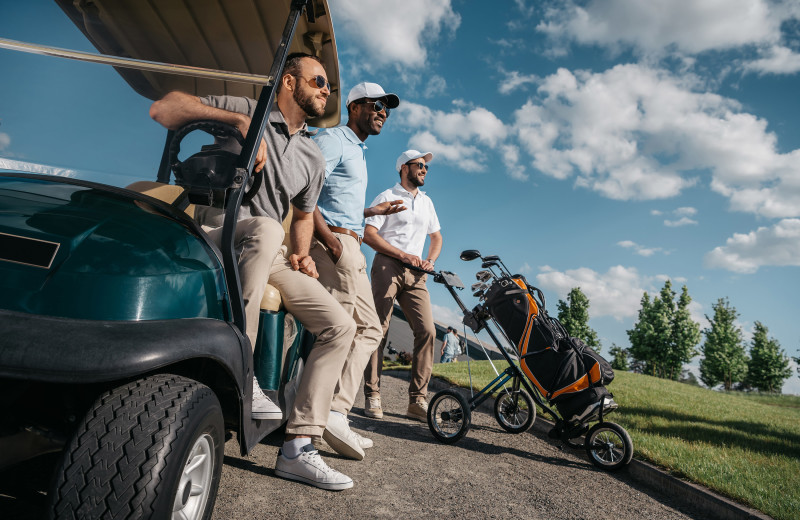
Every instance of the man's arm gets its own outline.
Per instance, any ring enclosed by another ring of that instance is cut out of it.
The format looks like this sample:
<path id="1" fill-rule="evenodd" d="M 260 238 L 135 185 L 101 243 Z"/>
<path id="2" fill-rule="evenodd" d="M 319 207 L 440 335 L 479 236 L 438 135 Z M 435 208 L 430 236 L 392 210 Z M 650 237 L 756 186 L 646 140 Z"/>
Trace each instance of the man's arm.
<path id="1" fill-rule="evenodd" d="M 238 129 L 242 135 L 246 137 L 251 121 L 248 115 L 220 109 L 203 104 L 198 97 L 179 91 L 172 91 L 152 104 L 149 111 L 150 117 L 168 129 L 175 130 L 193 121 L 202 120 L 215 120 L 230 124 Z M 260 171 L 266 162 L 267 152 L 266 142 L 262 139 L 256 158 L 255 171 Z"/>
<path id="2" fill-rule="evenodd" d="M 440 230 L 429 235 L 430 239 L 430 243 L 427 258 L 422 264 L 423 269 L 430 270 L 434 270 L 434 264 L 441 251 L 443 240 Z"/>
<path id="3" fill-rule="evenodd" d="M 314 230 L 314 235 L 331 253 L 335 262 L 338 261 L 341 256 L 343 248 L 339 239 L 331 232 L 318 207 L 315 207 L 313 214 Z"/>
<path id="4" fill-rule="evenodd" d="M 417 256 L 408 254 L 391 245 L 378 234 L 378 229 L 371 225 L 367 224 L 365 228 L 364 239 L 363 241 L 377 252 L 397 259 L 401 261 L 418 267 L 422 267 L 422 260 Z"/>
<path id="5" fill-rule="evenodd" d="M 293 207 L 293 212 L 292 221 L 290 227 L 290 237 L 293 253 L 289 258 L 289 260 L 294 270 L 298 270 L 314 278 L 319 278 L 314 261 L 309 255 L 310 243 L 314 230 L 314 216 L 313 212 L 306 212 L 300 211 L 297 207 Z"/>

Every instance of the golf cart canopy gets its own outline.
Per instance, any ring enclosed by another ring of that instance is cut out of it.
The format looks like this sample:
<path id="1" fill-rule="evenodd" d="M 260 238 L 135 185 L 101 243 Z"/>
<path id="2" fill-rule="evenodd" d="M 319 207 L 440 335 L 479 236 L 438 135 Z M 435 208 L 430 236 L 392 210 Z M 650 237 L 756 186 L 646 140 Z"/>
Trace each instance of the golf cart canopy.
<path id="1" fill-rule="evenodd" d="M 140 0 L 55 0 L 95 47 L 103 54 L 140 60 L 267 76 L 293 0 L 159 0 L 151 2 Z M 327 0 L 308 0 L 306 14 L 300 20 L 289 52 L 304 52 L 321 58 L 332 89 L 325 112 L 320 118 L 309 120 L 309 126 L 332 127 L 340 122 L 340 89 L 336 46 Z M 150 99 L 158 99 L 174 89 L 200 96 L 225 94 L 258 99 L 262 86 L 236 81 L 200 78 L 190 76 L 115 67 L 119 73 L 136 92 Z"/>

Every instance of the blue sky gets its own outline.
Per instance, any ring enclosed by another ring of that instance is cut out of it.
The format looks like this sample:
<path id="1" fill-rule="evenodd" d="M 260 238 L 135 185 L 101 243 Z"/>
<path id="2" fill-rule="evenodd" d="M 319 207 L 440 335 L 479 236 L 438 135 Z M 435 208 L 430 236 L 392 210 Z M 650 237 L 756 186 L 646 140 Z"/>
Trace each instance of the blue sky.
<path id="1" fill-rule="evenodd" d="M 460 250 L 471 248 L 498 255 L 546 293 L 551 309 L 577 285 L 591 300 L 591 325 L 600 334 L 605 354 L 613 342 L 625 347 L 643 292 L 656 293 L 668 277 L 676 287 L 686 284 L 693 299 L 693 314 L 703 326 L 715 300 L 727 297 L 740 314 L 740 324 L 748 340 L 755 321 L 763 322 L 789 355 L 798 355 L 800 332 L 796 294 L 800 285 L 800 20 L 800 3 L 760 0 L 628 0 L 472 2 L 435 0 L 329 0 L 337 35 L 343 93 L 358 81 L 376 81 L 403 100 L 379 135 L 368 138 L 369 199 L 398 180 L 392 165 L 407 147 L 435 153 L 425 189 L 437 205 L 445 246 L 437 268 L 456 271 L 469 286 L 479 265 L 458 260 Z M 92 171 L 107 182 L 123 185 L 137 178 L 153 178 L 165 134 L 147 115 L 148 101 L 133 93 L 110 67 L 0 51 L 0 157 Z M 53 3 L 32 1 L 4 9 L 0 30 L 1 37 L 88 51 L 93 50 Z M 444 289 L 430 286 L 438 320 L 458 323 L 458 309 Z M 783 391 L 800 394 L 800 381 L 795 374 Z M 476 302 L 464 291 L 468 305 Z"/>

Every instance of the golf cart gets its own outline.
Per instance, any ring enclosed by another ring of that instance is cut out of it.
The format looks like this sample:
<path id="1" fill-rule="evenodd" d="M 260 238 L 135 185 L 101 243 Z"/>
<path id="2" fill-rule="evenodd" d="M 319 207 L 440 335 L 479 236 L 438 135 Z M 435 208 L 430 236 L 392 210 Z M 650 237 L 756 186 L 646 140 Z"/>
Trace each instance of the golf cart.
<path id="1" fill-rule="evenodd" d="M 255 357 L 245 332 L 245 317 L 233 238 L 239 207 L 261 184 L 252 174 L 255 158 L 275 95 L 273 88 L 289 53 L 301 51 L 321 58 L 333 90 L 324 115 L 308 124 L 319 127 L 336 126 L 340 116 L 338 62 L 327 0 L 238 0 L 229 2 L 166 0 L 55 0 L 101 54 L 81 53 L 0 40 L 0 48 L 110 63 L 136 92 L 152 100 L 178 89 L 195 95 L 221 94 L 244 95 L 259 101 L 240 156 L 209 146 L 183 162 L 176 159 L 182 138 L 198 129 L 219 137 L 240 133 L 209 121 L 168 133 L 158 170 L 142 175 L 142 181 L 122 188 L 61 176 L 0 170 L 0 472 L 45 454 L 61 452 L 48 493 L 48 518 L 211 518 L 218 487 L 227 434 L 235 434 L 243 456 L 285 421 L 312 337 L 281 309 L 278 291 L 269 288 L 263 303 Z M 214 206 L 224 211 L 223 247 L 217 247 L 190 216 L 197 205 Z M 284 411 L 283 420 L 251 420 L 252 376 Z"/>

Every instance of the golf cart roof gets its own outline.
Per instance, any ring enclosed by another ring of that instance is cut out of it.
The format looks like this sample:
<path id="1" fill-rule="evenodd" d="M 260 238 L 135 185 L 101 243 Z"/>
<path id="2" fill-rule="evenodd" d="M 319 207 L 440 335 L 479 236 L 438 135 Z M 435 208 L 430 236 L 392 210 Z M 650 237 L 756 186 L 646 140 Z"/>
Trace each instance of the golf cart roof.
<path id="1" fill-rule="evenodd" d="M 159 0 L 152 2 L 140 0 L 55 0 L 95 47 L 103 54 L 142 60 L 252 74 L 268 75 L 293 0 Z M 324 116 L 308 121 L 311 126 L 330 127 L 340 122 L 340 88 L 337 52 L 327 0 L 310 0 L 306 16 L 301 17 L 289 52 L 303 52 L 320 57 L 332 88 Z M 262 86 L 232 81 L 202 78 L 116 67 L 119 73 L 137 93 L 154 100 L 175 89 L 200 96 L 227 94 L 257 99 Z"/>

